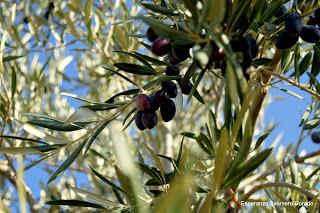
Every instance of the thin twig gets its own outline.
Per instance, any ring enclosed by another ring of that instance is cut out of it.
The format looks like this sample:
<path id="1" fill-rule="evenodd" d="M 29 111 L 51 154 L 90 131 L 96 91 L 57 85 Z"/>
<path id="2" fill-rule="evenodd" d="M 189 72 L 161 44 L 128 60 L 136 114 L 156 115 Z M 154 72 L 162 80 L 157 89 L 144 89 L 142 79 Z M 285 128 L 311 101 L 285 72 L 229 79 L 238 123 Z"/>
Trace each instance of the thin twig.
<path id="1" fill-rule="evenodd" d="M 36 203 L 35 199 L 32 194 L 32 193 L 29 188 L 25 185 L 24 186 L 26 194 L 27 201 L 29 205 L 30 212 L 35 213 L 39 212 L 37 206 L 36 208 Z M 17 187 L 17 181 L 14 172 L 10 171 L 9 168 L 5 169 L 2 167 L 0 167 L 0 174 L 4 176 L 16 189 Z"/>
<path id="2" fill-rule="evenodd" d="M 290 165 L 290 161 L 284 161 L 284 162 L 277 166 L 277 167 L 267 171 L 263 173 L 256 178 L 256 180 L 263 179 L 277 171 L 278 168 L 282 167 L 284 168 Z M 320 156 L 320 150 L 316 150 L 318 151 L 312 152 L 304 156 L 300 157 L 299 156 L 295 156 L 294 160 L 298 163 L 304 163 L 304 161 L 308 159 L 316 156 Z"/>
<path id="3" fill-rule="evenodd" d="M 269 183 L 264 183 L 254 187 L 250 191 L 243 195 L 242 199 L 240 200 L 245 201 L 249 198 L 249 197 L 258 191 L 262 189 L 273 187 L 280 187 L 289 188 L 294 190 L 300 193 L 305 195 L 307 198 L 312 199 L 317 196 L 317 195 L 308 190 L 305 189 L 300 187 L 300 186 L 290 183 L 284 182 L 267 182 Z M 318 202 L 320 203 L 319 199 Z"/>
<path id="4" fill-rule="evenodd" d="M 308 88 L 308 87 L 301 85 L 298 83 L 292 80 L 281 75 L 266 69 L 262 69 L 261 72 L 266 73 L 264 74 L 272 75 L 282 80 L 283 81 L 285 81 L 293 86 L 297 87 L 302 90 L 308 93 L 318 100 L 320 100 L 320 94 L 319 94 L 315 91 L 311 89 Z"/>

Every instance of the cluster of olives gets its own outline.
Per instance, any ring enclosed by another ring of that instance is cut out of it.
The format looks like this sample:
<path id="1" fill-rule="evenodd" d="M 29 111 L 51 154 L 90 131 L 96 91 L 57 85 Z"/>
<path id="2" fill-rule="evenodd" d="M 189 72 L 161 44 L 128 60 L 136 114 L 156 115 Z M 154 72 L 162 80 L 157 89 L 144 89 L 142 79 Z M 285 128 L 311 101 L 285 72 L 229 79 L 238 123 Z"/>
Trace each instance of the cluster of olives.
<path id="1" fill-rule="evenodd" d="M 316 25 L 320 26 L 320 8 L 319 8 L 314 12 L 314 16 L 311 16 L 305 26 L 303 23 L 302 17 L 299 14 L 295 13 L 289 14 L 285 19 L 285 31 L 281 32 L 277 40 L 276 44 L 276 48 L 279 49 L 288 49 L 294 46 L 298 41 L 299 37 L 306 42 L 311 43 L 315 43 L 320 41 L 320 31 L 318 27 Z M 287 12 L 283 9 L 278 10 L 281 11 L 280 15 L 283 15 Z M 286 8 L 283 5 L 282 8 Z"/>
<path id="2" fill-rule="evenodd" d="M 249 67 L 250 67 L 253 60 L 258 54 L 258 46 L 255 39 L 252 38 L 252 36 L 248 35 L 244 36 L 237 39 L 231 40 L 231 46 L 234 52 L 239 53 L 239 52 L 242 53 L 242 58 L 241 62 L 239 62 L 242 68 L 244 75 L 248 81 L 250 77 L 250 75 L 246 72 Z"/>
<path id="3" fill-rule="evenodd" d="M 180 69 L 178 65 L 180 63 L 188 59 L 189 57 L 190 48 L 192 48 L 194 44 L 193 43 L 189 44 L 181 45 L 172 45 L 173 41 L 167 38 L 161 37 L 160 37 L 149 27 L 146 33 L 146 36 L 148 40 L 153 43 L 152 44 L 151 49 L 152 53 L 158 56 L 164 56 L 166 55 L 168 60 L 170 64 L 166 69 L 166 74 L 170 76 L 179 76 L 178 83 L 181 88 L 183 94 L 188 95 L 190 92 L 192 88 L 192 84 L 190 81 L 184 82 L 182 81 L 182 77 L 184 77 L 180 75 Z"/>
<path id="4" fill-rule="evenodd" d="M 171 98 L 175 98 L 177 95 L 177 88 L 175 84 L 171 81 L 163 81 L 162 84 L 162 88 L 155 93 L 154 95 L 148 96 L 145 94 L 141 94 L 137 95 L 136 99 L 136 103 L 137 111 L 135 115 L 135 124 L 139 130 L 143 130 L 147 128 L 151 129 L 157 125 L 158 121 L 158 117 L 156 112 L 160 107 L 160 112 L 163 122 L 167 122 L 171 121 L 174 117 L 176 113 L 176 108 L 175 104 Z"/>

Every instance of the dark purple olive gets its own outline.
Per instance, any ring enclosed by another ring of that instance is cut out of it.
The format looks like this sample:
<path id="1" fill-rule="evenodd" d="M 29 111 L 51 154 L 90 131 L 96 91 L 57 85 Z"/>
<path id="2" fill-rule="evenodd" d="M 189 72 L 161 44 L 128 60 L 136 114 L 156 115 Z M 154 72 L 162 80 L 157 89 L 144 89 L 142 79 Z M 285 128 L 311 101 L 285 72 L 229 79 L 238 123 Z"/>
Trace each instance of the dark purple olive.
<path id="1" fill-rule="evenodd" d="M 154 95 L 156 99 L 157 103 L 159 103 L 159 105 L 163 105 L 169 98 L 166 94 L 166 91 L 163 89 L 161 89 L 157 91 Z"/>
<path id="2" fill-rule="evenodd" d="M 146 111 L 150 109 L 151 107 L 150 102 L 147 95 L 143 94 L 140 94 L 136 96 L 136 106 L 138 110 L 142 111 Z"/>
<path id="3" fill-rule="evenodd" d="M 155 95 L 150 96 L 148 97 L 149 99 L 151 108 L 149 109 L 152 111 L 157 111 L 159 109 L 160 105 L 160 102 L 159 104 L 157 97 L 156 99 Z"/>
<path id="4" fill-rule="evenodd" d="M 248 74 L 247 70 L 251 65 L 253 58 L 251 54 L 251 52 L 247 52 L 249 53 L 244 53 L 243 55 L 243 59 L 241 63 L 241 65 L 244 77 L 245 77 L 247 81 L 248 80 L 250 79 L 250 75 Z"/>
<path id="5" fill-rule="evenodd" d="M 187 95 L 189 95 L 191 91 L 193 86 L 191 82 L 190 81 L 189 79 L 188 81 L 183 84 L 181 83 L 180 85 L 182 94 Z"/>
<path id="6" fill-rule="evenodd" d="M 162 89 L 164 89 L 167 93 L 167 95 L 171 98 L 175 98 L 177 95 L 178 94 L 176 85 L 171 81 L 166 81 L 162 82 Z"/>
<path id="7" fill-rule="evenodd" d="M 231 40 L 231 42 L 230 43 L 232 48 L 234 52 L 245 52 L 249 51 L 250 46 L 249 45 L 248 40 L 242 37 L 242 38 L 235 40 Z"/>
<path id="8" fill-rule="evenodd" d="M 148 112 L 143 112 L 142 117 L 142 123 L 146 128 L 151 129 L 157 125 L 158 121 L 157 114 L 153 111 L 146 111 Z"/>
<path id="9" fill-rule="evenodd" d="M 147 128 L 143 125 L 142 120 L 142 116 L 143 112 L 141 111 L 137 111 L 135 115 L 135 123 L 138 129 L 142 131 L 143 130 Z"/>
<path id="10" fill-rule="evenodd" d="M 294 46 L 298 41 L 299 36 L 290 34 L 285 31 L 281 33 L 280 34 L 277 39 L 276 46 L 277 49 L 288 49 Z"/>
<path id="11" fill-rule="evenodd" d="M 246 53 L 243 54 L 243 59 L 241 63 L 241 66 L 244 71 L 246 71 L 251 65 L 253 58 L 250 52 Z"/>
<path id="12" fill-rule="evenodd" d="M 218 45 L 212 44 L 212 50 L 209 60 L 209 64 L 212 64 L 214 62 L 221 61 L 225 56 L 224 51 L 217 46 Z"/>
<path id="13" fill-rule="evenodd" d="M 315 43 L 319 41 L 320 39 L 320 30 L 315 26 L 309 25 L 305 25 L 302 29 L 301 33 L 300 34 L 300 38 L 305 41 L 309 43 Z"/>
<path id="14" fill-rule="evenodd" d="M 161 38 L 161 37 L 157 39 L 152 43 L 151 49 L 152 53 L 158 56 L 163 56 L 167 54 L 171 49 L 171 47 L 170 40 L 166 38 Z"/>
<path id="15" fill-rule="evenodd" d="M 317 24 L 317 20 L 314 16 L 310 16 L 309 21 L 308 19 L 307 25 L 309 25 L 316 26 Z"/>
<path id="16" fill-rule="evenodd" d="M 187 60 L 189 56 L 189 52 L 190 48 L 189 46 L 181 45 L 176 45 L 172 47 L 172 55 L 181 62 Z"/>
<path id="17" fill-rule="evenodd" d="M 287 16 L 285 20 L 285 28 L 288 33 L 289 34 L 294 35 L 298 35 L 301 31 L 303 27 L 303 23 L 300 15 L 299 15 L 295 13 Z"/>
<path id="18" fill-rule="evenodd" d="M 319 144 L 320 142 L 320 132 L 314 132 L 311 134 L 311 138 L 313 142 Z"/>
<path id="19" fill-rule="evenodd" d="M 173 56 L 172 51 L 169 51 L 169 53 L 167 55 L 168 60 L 171 65 L 176 65 L 180 63 L 181 61 Z"/>
<path id="20" fill-rule="evenodd" d="M 319 20 L 320 18 L 320 8 L 317 8 L 314 13 L 315 18 Z"/>
<path id="21" fill-rule="evenodd" d="M 146 33 L 146 35 L 147 39 L 151 42 L 153 42 L 158 38 L 158 34 L 157 36 L 151 27 L 149 27 Z"/>
<path id="22" fill-rule="evenodd" d="M 319 8 L 315 10 L 314 14 L 316 22 L 316 23 L 320 28 L 320 8 Z"/>
<path id="23" fill-rule="evenodd" d="M 29 23 L 30 19 L 29 21 L 29 17 L 25 16 L 23 20 L 23 21 L 25 24 Z"/>
<path id="24" fill-rule="evenodd" d="M 166 72 L 165 70 L 166 75 L 173 76 L 178 76 L 180 73 L 180 68 L 178 66 L 174 65 L 171 65 L 166 67 Z"/>
<path id="25" fill-rule="evenodd" d="M 256 39 L 254 39 L 249 35 L 248 34 L 245 38 L 249 45 L 249 51 L 253 59 L 254 58 L 257 56 L 258 52 L 258 46 L 255 40 Z"/>
<path id="26" fill-rule="evenodd" d="M 168 100 L 165 104 L 160 107 L 160 111 L 162 119 L 164 122 L 168 122 L 172 120 L 174 117 L 176 113 L 176 107 L 174 102 L 170 99 L 168 99 Z"/>
<path id="27" fill-rule="evenodd" d="M 221 73 L 224 78 L 226 75 L 226 62 L 224 59 L 221 64 Z"/>
<path id="28" fill-rule="evenodd" d="M 280 17 L 285 16 L 283 15 L 287 14 L 288 10 L 283 4 L 277 11 L 275 14 L 275 17 L 278 17 L 276 18 Z"/>

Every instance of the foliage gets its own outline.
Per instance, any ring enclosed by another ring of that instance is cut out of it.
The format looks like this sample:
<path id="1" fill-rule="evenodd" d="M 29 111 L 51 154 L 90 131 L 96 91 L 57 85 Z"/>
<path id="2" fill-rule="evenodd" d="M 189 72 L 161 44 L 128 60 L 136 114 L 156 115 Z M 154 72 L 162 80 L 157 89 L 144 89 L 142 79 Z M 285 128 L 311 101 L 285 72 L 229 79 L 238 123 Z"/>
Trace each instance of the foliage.
<path id="1" fill-rule="evenodd" d="M 291 48 L 280 50 L 275 48 L 277 40 L 284 27 L 284 19 L 288 14 L 278 17 L 273 16 L 284 3 L 291 13 L 296 12 L 302 15 L 304 23 L 320 5 L 319 1 L 287 1 L 283 0 L 243 1 L 207 0 L 159 1 L 86 1 L 41 1 L 1 2 L 0 89 L 0 154 L 0 179 L 2 186 L 0 192 L 0 211 L 10 212 L 10 207 L 15 207 L 11 186 L 17 189 L 20 212 L 26 212 L 26 204 L 31 212 L 89 211 L 128 212 L 235 212 L 240 208 L 242 212 L 268 210 L 274 207 L 254 207 L 240 206 L 240 201 L 283 201 L 314 202 L 307 212 L 316 212 L 319 208 L 319 150 L 303 155 L 298 154 L 304 139 L 320 125 L 319 97 L 319 43 L 311 44 L 301 40 Z M 178 65 L 182 73 L 175 102 L 177 109 L 176 117 L 169 123 L 159 121 L 158 126 L 151 130 L 139 131 L 133 123 L 136 110 L 135 101 L 137 94 L 154 94 L 165 80 L 180 80 L 177 76 L 165 75 L 166 66 L 170 64 L 169 56 L 159 57 L 151 53 L 152 46 L 144 37 L 148 25 L 158 36 L 170 39 L 173 45 L 192 45 L 190 57 Z M 279 150 L 262 146 L 274 128 L 261 129 L 259 123 L 262 116 L 270 87 L 278 88 L 296 97 L 300 96 L 283 88 L 283 82 L 295 86 L 308 94 L 312 100 L 301 120 L 301 135 L 297 142 Z M 37 200 L 23 181 L 23 171 L 41 167 L 49 174 L 48 182 L 42 186 L 41 198 Z M 230 42 L 249 35 L 258 45 L 257 56 L 252 58 L 249 67 L 243 68 L 245 55 L 236 50 Z M 223 60 L 209 64 L 214 47 L 213 42 L 225 55 Z M 79 172 L 85 174 L 91 183 L 88 187 L 81 187 L 77 182 Z M 183 94 L 180 86 L 190 80 L 193 86 L 188 95 Z M 298 211 L 299 206 L 285 206 L 284 212 Z M 300 83 L 304 73 L 309 77 L 306 84 Z"/>

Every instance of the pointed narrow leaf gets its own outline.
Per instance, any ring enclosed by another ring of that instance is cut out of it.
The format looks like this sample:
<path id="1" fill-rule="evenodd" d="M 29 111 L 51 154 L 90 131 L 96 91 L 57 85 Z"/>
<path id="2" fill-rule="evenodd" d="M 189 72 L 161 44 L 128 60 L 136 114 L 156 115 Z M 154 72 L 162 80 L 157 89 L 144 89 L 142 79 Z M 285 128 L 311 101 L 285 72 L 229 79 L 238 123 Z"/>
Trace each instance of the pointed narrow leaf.
<path id="1" fill-rule="evenodd" d="M 130 80 L 130 79 L 119 72 L 115 71 L 104 66 L 102 66 L 103 68 L 116 75 L 117 75 L 125 80 L 130 83 L 138 87 L 139 87 L 134 81 Z"/>
<path id="2" fill-rule="evenodd" d="M 104 177 L 94 169 L 90 166 L 90 168 L 96 177 L 97 177 L 101 180 L 109 185 L 114 189 L 120 191 L 124 193 L 126 193 L 125 191 L 116 185 L 115 184 Z"/>
<path id="3" fill-rule="evenodd" d="M 74 131 L 82 129 L 86 126 L 92 123 L 93 122 L 76 122 L 73 124 L 66 124 L 63 122 L 55 120 L 49 120 L 41 119 L 43 120 L 35 119 L 33 120 L 27 121 L 27 123 L 38 126 L 46 128 L 53 130 L 62 131 Z"/>
<path id="4" fill-rule="evenodd" d="M 225 181 L 223 185 L 223 188 L 226 188 L 230 186 L 234 183 L 240 180 L 241 180 L 249 174 L 260 166 L 266 159 L 270 154 L 272 152 L 272 148 L 269 148 L 257 154 L 245 162 L 241 164 L 232 171 Z"/>
<path id="5" fill-rule="evenodd" d="M 128 73 L 140 75 L 156 75 L 156 74 L 153 70 L 148 67 L 135 64 L 125 63 L 115 63 L 114 66 L 121 70 L 126 72 Z"/>
<path id="6" fill-rule="evenodd" d="M 86 143 L 86 141 L 85 141 L 81 143 L 76 149 L 63 163 L 54 173 L 49 179 L 47 183 L 49 183 L 56 179 L 59 174 L 65 170 L 74 162 L 81 152 Z"/>
<path id="7" fill-rule="evenodd" d="M 86 201 L 78 200 L 53 200 L 51 201 L 46 202 L 46 204 L 51 205 L 60 205 L 58 206 L 63 205 L 71 206 L 82 207 L 87 207 L 103 209 L 105 208 L 97 204 L 91 203 Z"/>
<path id="8" fill-rule="evenodd" d="M 16 155 L 33 154 L 42 154 L 41 152 L 36 149 L 29 147 L 3 147 L 5 148 L 0 148 L 0 153 L 8 154 L 12 155 Z"/>
<path id="9" fill-rule="evenodd" d="M 141 3 L 141 5 L 142 5 L 147 9 L 153 12 L 171 16 L 179 15 L 178 11 L 172 10 L 165 7 L 160 6 L 152 4 L 145 3 Z"/>
<path id="10" fill-rule="evenodd" d="M 155 71 L 152 66 L 148 63 L 148 61 L 144 59 L 144 58 L 137 54 L 129 52 L 123 51 L 114 51 L 114 52 L 127 55 L 132 57 L 136 59 L 146 66 L 153 70 L 154 71 Z"/>
<path id="11" fill-rule="evenodd" d="M 200 39 L 199 37 L 185 32 L 174 29 L 171 27 L 167 25 L 156 19 L 148 17 L 141 17 L 141 19 L 153 29 L 157 35 L 171 39 L 175 41 L 175 42 L 186 43 L 190 43 L 194 41 L 196 41 Z"/>

